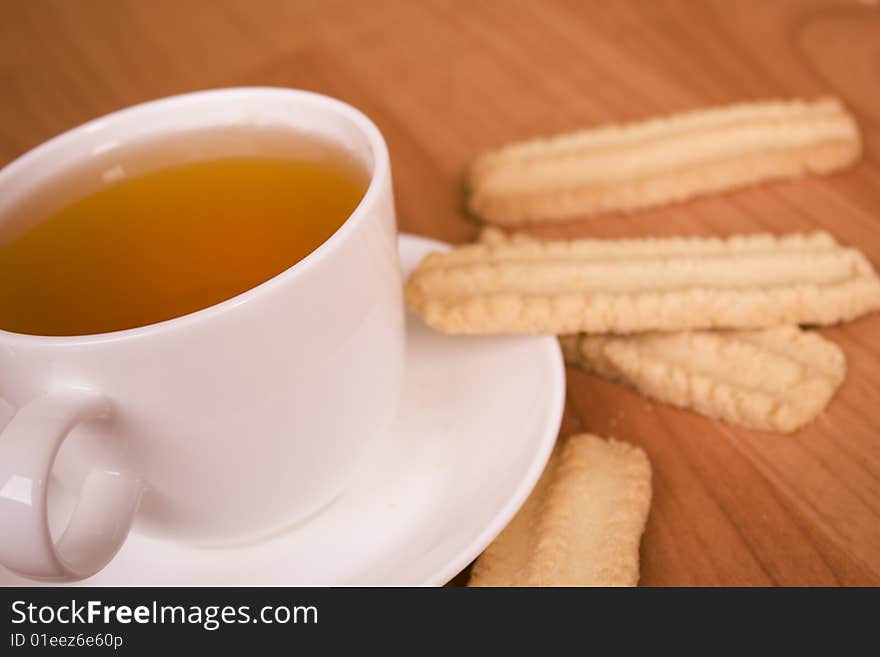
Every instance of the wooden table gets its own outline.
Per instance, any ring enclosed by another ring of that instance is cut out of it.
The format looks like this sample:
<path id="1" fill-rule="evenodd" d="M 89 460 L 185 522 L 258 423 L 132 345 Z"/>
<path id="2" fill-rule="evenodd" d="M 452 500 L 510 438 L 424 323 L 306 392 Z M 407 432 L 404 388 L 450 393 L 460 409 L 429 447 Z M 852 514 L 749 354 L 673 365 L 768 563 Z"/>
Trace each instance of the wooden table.
<path id="1" fill-rule="evenodd" d="M 481 151 L 508 141 L 608 121 L 619 121 L 745 99 L 836 94 L 857 114 L 865 139 L 865 159 L 853 170 L 835 177 L 772 185 L 657 211 L 542 228 L 544 234 L 608 236 L 722 234 L 734 232 L 828 229 L 843 242 L 858 245 L 880 269 L 880 5 L 870 1 L 697 0 L 622 2 L 541 1 L 253 2 L 174 0 L 113 1 L 107 0 L 0 0 L 0 163 L 85 120 L 137 102 L 196 89 L 238 85 L 274 85 L 312 89 L 342 98 L 372 115 L 386 136 L 391 150 L 401 230 L 457 242 L 472 240 L 478 228 L 461 214 L 461 176 L 466 164 Z M 849 364 L 848 378 L 824 415 L 794 436 L 782 436 L 738 429 L 644 399 L 624 388 L 571 369 L 568 374 L 568 408 L 562 432 L 588 430 L 642 445 L 654 465 L 654 502 L 642 546 L 642 585 L 877 585 L 880 575 L 880 314 L 821 332 L 844 348 Z"/>

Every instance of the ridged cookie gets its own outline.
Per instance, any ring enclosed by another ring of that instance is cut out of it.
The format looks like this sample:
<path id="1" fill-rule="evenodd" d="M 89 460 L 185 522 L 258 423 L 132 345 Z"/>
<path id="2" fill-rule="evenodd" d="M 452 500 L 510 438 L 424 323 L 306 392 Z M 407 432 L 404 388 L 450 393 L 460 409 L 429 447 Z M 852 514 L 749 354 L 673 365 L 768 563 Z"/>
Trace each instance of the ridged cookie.
<path id="1" fill-rule="evenodd" d="M 812 421 L 826 406 L 844 379 L 846 366 L 844 354 L 838 346 L 815 333 L 788 326 L 755 331 L 717 331 L 652 333 L 627 336 L 574 335 L 559 338 L 566 361 L 631 386 L 646 395 L 729 423 L 766 431 L 791 432 Z"/>
<path id="2" fill-rule="evenodd" d="M 643 450 L 625 443 L 583 434 L 568 438 L 558 445 L 534 491 L 511 522 L 477 560 L 473 568 L 469 586 L 636 586 L 639 575 L 639 544 L 649 510 L 651 497 L 651 467 Z"/>
<path id="3" fill-rule="evenodd" d="M 622 333 L 719 328 L 760 328 L 789 324 L 830 324 L 853 319 L 880 307 L 880 282 L 867 259 L 857 249 L 840 247 L 828 233 L 777 235 L 742 235 L 726 238 L 671 238 L 616 240 L 535 241 L 526 238 L 467 245 L 445 253 L 430 253 L 409 277 L 405 292 L 408 305 L 433 328 L 449 333 L 477 334 L 498 333 Z"/>
<path id="4" fill-rule="evenodd" d="M 611 125 L 507 146 L 476 159 L 468 174 L 468 208 L 490 222 L 507 226 L 544 220 L 559 220 L 611 211 L 632 211 L 771 180 L 795 177 L 810 173 L 827 174 L 852 164 L 861 156 L 861 141 L 856 123 L 836 98 L 825 98 L 810 102 L 799 100 L 756 102 L 702 110 L 624 125 Z"/>

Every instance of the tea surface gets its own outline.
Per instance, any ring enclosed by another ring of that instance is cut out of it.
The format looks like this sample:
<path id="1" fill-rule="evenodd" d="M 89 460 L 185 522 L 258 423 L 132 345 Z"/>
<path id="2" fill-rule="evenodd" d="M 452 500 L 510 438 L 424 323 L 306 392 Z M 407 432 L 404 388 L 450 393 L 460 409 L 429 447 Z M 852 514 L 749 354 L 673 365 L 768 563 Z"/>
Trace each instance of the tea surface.
<path id="1" fill-rule="evenodd" d="M 366 175 L 346 160 L 306 161 L 276 157 L 245 156 L 180 165 L 120 181 L 71 204 L 0 247 L 0 329 L 38 335 L 82 335 L 133 328 L 176 317 L 222 302 L 275 276 L 312 252 L 338 229 L 357 206 L 366 188 Z"/>

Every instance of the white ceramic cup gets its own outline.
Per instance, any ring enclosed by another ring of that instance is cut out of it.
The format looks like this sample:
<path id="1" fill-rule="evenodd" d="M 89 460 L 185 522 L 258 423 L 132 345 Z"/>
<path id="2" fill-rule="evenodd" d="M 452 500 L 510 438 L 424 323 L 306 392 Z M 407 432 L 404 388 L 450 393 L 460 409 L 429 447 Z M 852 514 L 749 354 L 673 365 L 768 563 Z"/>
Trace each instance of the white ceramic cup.
<path id="1" fill-rule="evenodd" d="M 61 200 L 40 192 L 64 177 L 78 180 L 80 196 L 125 171 L 121 158 L 128 146 L 158 141 L 171 145 L 185 144 L 192 131 L 217 130 L 217 134 L 253 126 L 280 148 L 304 135 L 343 148 L 369 172 L 370 184 L 358 208 L 326 242 L 291 268 L 245 293 L 201 311 L 145 327 L 83 337 L 46 337 L 0 332 L 0 428 L 0 492 L 0 565 L 34 579 L 69 580 L 87 577 L 101 569 L 119 549 L 135 519 L 137 530 L 164 534 L 170 539 L 212 544 L 251 540 L 281 529 L 316 512 L 341 492 L 373 439 L 390 428 L 397 407 L 403 367 L 404 320 L 389 162 L 384 140 L 371 120 L 341 101 L 303 91 L 268 88 L 236 88 L 188 94 L 139 105 L 90 122 L 42 145 L 0 170 L 0 239 L 24 206 L 35 216 Z M 47 511 L 50 478 L 79 498 L 64 531 L 52 532 Z M 211 153 L 199 152 L 195 157 L 237 154 L 243 145 L 220 139 Z"/>

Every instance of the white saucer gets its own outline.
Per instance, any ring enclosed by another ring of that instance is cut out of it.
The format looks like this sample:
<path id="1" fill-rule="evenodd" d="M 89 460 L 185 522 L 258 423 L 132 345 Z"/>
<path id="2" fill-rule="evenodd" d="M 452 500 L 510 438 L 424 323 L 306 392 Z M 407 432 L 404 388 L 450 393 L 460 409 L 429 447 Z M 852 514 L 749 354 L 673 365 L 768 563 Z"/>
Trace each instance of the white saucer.
<path id="1" fill-rule="evenodd" d="M 548 459 L 560 425 L 565 391 L 564 369 L 557 341 L 551 337 L 450 337 L 431 331 L 412 315 L 408 319 L 407 365 L 401 411 L 395 428 L 364 464 L 351 488 L 317 516 L 279 536 L 237 549 L 199 548 L 133 533 L 113 561 L 100 573 L 78 584 L 97 586 L 154 585 L 180 586 L 203 585 L 443 585 L 470 563 L 502 529 L 528 496 Z M 403 235 L 399 244 L 404 271 L 408 273 L 426 252 L 448 248 L 440 242 Z M 0 568 L 0 586 L 35 584 Z"/>

